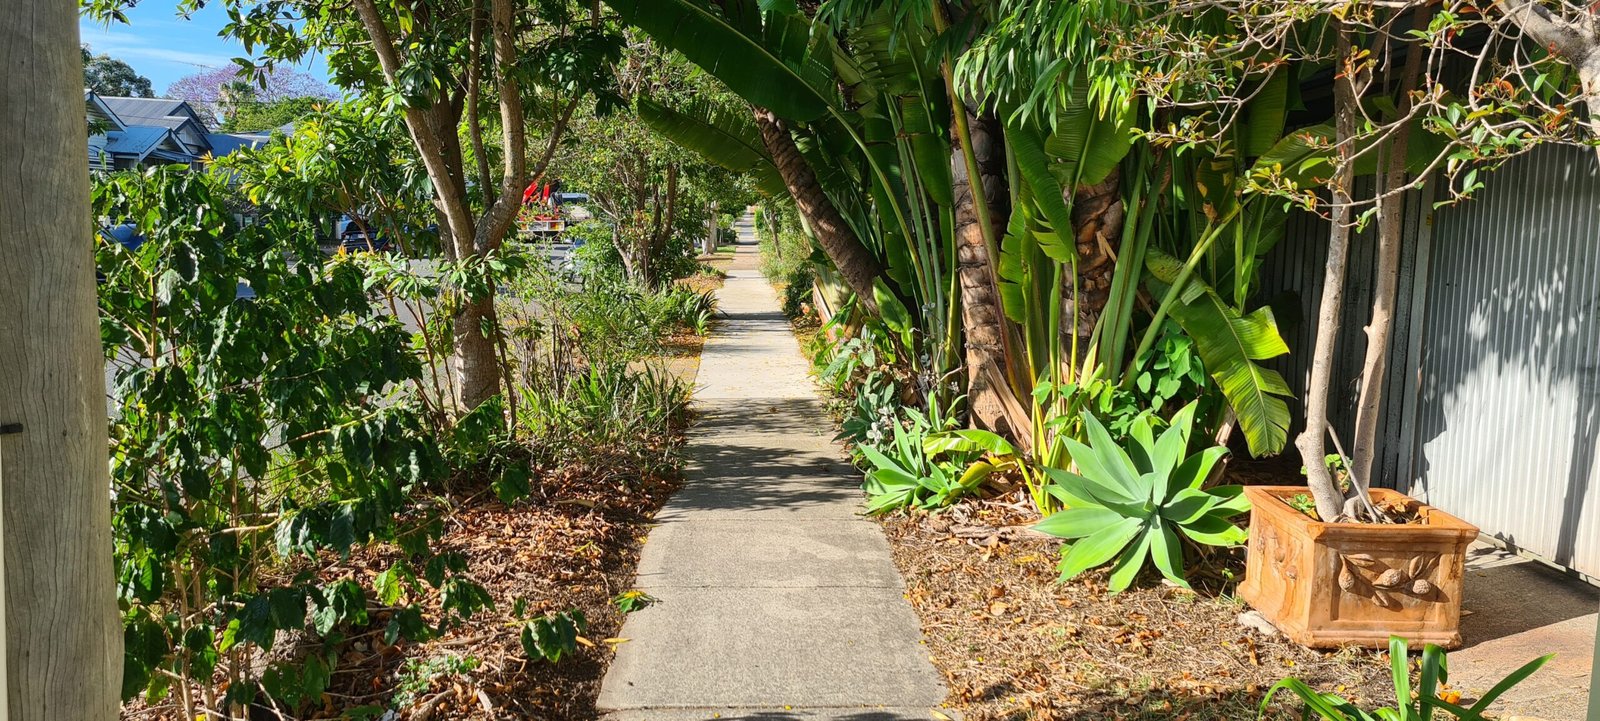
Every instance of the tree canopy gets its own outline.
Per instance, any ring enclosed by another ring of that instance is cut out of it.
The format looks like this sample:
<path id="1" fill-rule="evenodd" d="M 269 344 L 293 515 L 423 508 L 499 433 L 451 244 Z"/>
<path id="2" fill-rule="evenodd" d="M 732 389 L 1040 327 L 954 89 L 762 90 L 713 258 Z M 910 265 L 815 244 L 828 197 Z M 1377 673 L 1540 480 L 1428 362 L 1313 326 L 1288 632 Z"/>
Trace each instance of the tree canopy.
<path id="1" fill-rule="evenodd" d="M 115 97 L 135 97 L 148 98 L 153 96 L 152 84 L 148 78 L 138 74 L 128 63 L 105 54 L 93 54 L 89 45 L 81 46 L 84 69 L 84 87 L 100 95 Z"/>

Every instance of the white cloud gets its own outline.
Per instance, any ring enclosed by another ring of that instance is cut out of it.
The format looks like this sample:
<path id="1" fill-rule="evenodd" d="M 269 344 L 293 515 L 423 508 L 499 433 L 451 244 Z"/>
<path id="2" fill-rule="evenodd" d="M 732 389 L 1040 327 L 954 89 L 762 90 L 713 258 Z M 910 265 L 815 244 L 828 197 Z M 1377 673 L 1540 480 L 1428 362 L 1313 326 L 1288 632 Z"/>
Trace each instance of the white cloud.
<path id="1" fill-rule="evenodd" d="M 90 45 L 94 52 L 110 54 L 126 61 L 147 60 L 191 66 L 197 68 L 213 68 L 232 65 L 232 58 L 226 55 L 180 50 L 165 46 L 157 41 L 137 33 L 93 27 L 82 29 L 82 41 Z"/>

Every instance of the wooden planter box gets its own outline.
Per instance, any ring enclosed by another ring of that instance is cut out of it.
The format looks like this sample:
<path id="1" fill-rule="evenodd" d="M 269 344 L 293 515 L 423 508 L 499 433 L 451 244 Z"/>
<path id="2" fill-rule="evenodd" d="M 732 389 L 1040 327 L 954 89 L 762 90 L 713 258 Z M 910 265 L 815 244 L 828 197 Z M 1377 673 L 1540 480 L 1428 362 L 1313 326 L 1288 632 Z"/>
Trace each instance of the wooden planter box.
<path id="1" fill-rule="evenodd" d="M 1314 648 L 1332 648 L 1347 645 L 1386 648 L 1390 635 L 1402 636 L 1411 644 L 1434 643 L 1450 649 L 1459 645 L 1464 553 L 1478 535 L 1477 527 L 1390 489 L 1373 489 L 1373 502 L 1389 505 L 1407 504 L 1426 520 L 1424 524 L 1392 525 L 1317 522 L 1285 502 L 1308 489 L 1294 486 L 1251 486 L 1244 489 L 1252 503 L 1246 576 L 1238 594 L 1295 642 Z"/>

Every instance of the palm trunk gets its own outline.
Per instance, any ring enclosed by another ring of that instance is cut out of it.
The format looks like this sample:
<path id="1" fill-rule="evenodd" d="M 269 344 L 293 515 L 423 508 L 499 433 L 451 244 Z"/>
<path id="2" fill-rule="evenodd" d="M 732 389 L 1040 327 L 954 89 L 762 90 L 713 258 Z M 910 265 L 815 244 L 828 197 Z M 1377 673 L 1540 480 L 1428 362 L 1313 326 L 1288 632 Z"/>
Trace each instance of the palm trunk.
<path id="1" fill-rule="evenodd" d="M 856 235 L 820 187 L 815 175 L 798 150 L 785 122 L 763 107 L 754 112 L 764 143 L 800 212 L 813 232 L 818 242 L 840 272 L 846 283 L 865 306 L 875 307 L 873 291 L 874 283 L 882 274 L 882 267 L 874 255 Z"/>
<path id="2" fill-rule="evenodd" d="M 998 122 L 991 117 L 968 113 L 965 119 L 966 134 L 971 140 L 970 153 L 976 167 L 983 198 L 975 196 L 967 163 L 968 149 L 957 146 L 951 155 L 954 186 L 954 226 L 967 380 L 967 402 L 972 425 L 1015 438 L 1026 435 L 1023 428 L 1013 428 L 1021 419 L 1009 419 L 1007 398 L 1011 391 L 1008 385 L 1007 329 L 998 294 L 996 270 L 987 239 L 998 236 L 1009 210 L 1005 179 L 1006 172 Z M 991 223 L 988 234 L 982 224 L 985 216 Z M 987 213 L 980 213 L 979 202 L 983 203 Z M 954 134 L 959 140 L 964 135 L 958 130 Z"/>
<path id="3" fill-rule="evenodd" d="M 90 238 L 90 204 L 77 13 L 72 5 L 52 0 L 12 0 L 0 5 L 0 47 L 9 69 L 0 79 L 0 120 L 6 129 L 0 142 L 0 296 L 0 548 L 4 562 L 0 594 L 0 717 L 29 721 L 45 719 L 113 719 L 118 714 L 123 652 L 112 560 L 105 383 Z"/>
<path id="4" fill-rule="evenodd" d="M 1101 183 L 1076 188 L 1071 200 L 1073 233 L 1078 260 L 1076 301 L 1069 287 L 1065 293 L 1067 312 L 1063 314 L 1064 335 L 1076 332 L 1080 354 L 1087 352 L 1087 344 L 1109 301 L 1112 282 L 1116 271 L 1115 244 L 1119 243 L 1125 218 L 1125 207 L 1121 195 L 1120 171 L 1114 169 Z"/>

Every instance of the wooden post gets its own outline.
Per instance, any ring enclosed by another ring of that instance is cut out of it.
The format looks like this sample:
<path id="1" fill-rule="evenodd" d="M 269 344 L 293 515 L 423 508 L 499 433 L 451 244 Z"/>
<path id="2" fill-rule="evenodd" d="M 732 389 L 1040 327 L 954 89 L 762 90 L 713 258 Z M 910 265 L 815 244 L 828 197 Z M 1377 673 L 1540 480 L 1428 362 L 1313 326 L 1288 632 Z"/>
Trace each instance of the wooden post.
<path id="1" fill-rule="evenodd" d="M 0 554 L 4 579 L 5 718 L 11 721 L 112 720 L 118 715 L 122 664 L 122 645 L 112 562 L 104 364 L 98 328 L 81 59 L 76 6 L 59 0 L 7 0 L 0 9 L 0 119 L 0 231 L 0 450 L 0 475 L 5 489 L 0 504 Z"/>
<path id="2" fill-rule="evenodd" d="M 708 231 L 704 241 L 703 254 L 710 255 L 715 253 L 719 244 L 718 204 L 714 200 L 709 206 Z"/>

